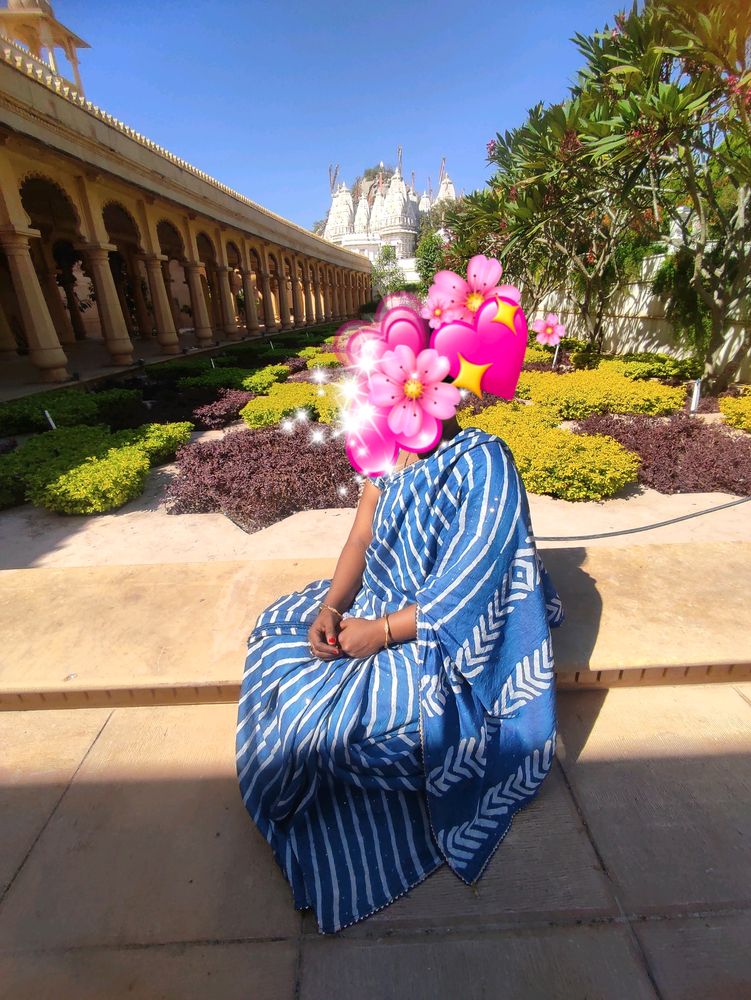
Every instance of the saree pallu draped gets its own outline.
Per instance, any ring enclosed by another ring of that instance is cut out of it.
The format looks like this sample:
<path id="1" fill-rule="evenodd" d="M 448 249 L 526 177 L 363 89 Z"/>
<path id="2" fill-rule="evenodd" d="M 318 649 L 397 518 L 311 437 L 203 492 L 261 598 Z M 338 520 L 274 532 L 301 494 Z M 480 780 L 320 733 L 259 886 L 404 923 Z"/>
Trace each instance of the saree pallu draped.
<path id="1" fill-rule="evenodd" d="M 242 799 L 292 887 L 295 908 L 313 907 L 321 933 L 333 933 L 389 904 L 445 863 L 468 885 L 478 879 L 509 828 L 514 814 L 536 795 L 553 762 L 556 738 L 554 663 L 550 629 L 565 621 L 561 601 L 536 549 L 526 493 L 507 444 L 500 437 L 466 427 L 430 456 L 373 482 L 381 489 L 360 590 L 346 615 L 372 618 L 417 604 L 417 637 L 363 658 L 340 657 L 327 661 L 311 656 L 306 634 L 332 581 L 324 578 L 276 601 L 260 615 L 250 635 L 238 709 L 237 766 Z"/>

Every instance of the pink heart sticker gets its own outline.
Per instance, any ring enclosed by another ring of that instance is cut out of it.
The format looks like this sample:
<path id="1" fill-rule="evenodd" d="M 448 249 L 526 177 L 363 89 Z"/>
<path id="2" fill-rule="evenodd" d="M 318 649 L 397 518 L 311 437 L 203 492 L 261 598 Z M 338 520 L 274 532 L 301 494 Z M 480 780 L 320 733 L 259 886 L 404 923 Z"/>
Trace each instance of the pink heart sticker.
<path id="1" fill-rule="evenodd" d="M 449 358 L 451 363 L 450 373 L 454 378 L 460 373 L 460 355 L 468 362 L 478 365 L 490 365 L 483 375 L 480 383 L 482 391 L 510 400 L 514 397 L 523 363 L 527 345 L 527 323 L 525 315 L 518 303 L 511 298 L 494 296 L 483 303 L 475 314 L 473 325 L 460 321 L 448 322 L 433 332 L 430 346 Z"/>

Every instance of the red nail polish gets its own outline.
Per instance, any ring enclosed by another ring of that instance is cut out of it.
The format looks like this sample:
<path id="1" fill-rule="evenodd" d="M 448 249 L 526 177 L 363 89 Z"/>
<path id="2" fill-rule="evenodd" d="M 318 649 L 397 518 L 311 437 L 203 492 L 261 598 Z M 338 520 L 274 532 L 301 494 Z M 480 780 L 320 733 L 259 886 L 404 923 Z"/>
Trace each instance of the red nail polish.
<path id="1" fill-rule="evenodd" d="M 335 645 L 337 644 L 337 642 L 336 638 L 332 637 L 330 637 L 328 641 L 329 641 L 330 644 Z"/>

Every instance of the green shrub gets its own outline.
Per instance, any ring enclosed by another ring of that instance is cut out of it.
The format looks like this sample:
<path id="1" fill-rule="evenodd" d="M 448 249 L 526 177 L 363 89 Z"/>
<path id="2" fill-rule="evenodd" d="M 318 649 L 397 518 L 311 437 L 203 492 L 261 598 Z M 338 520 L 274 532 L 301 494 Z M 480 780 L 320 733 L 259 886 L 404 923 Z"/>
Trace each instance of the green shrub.
<path id="1" fill-rule="evenodd" d="M 241 387 L 251 392 L 262 394 L 268 392 L 273 384 L 285 381 L 289 377 L 290 369 L 284 365 L 277 364 L 266 366 L 255 373 L 244 378 Z"/>
<path id="2" fill-rule="evenodd" d="M 735 398 L 731 397 L 723 397 L 719 399 L 719 410 L 723 414 L 725 423 L 731 427 L 751 433 L 751 395 L 746 392 L 743 396 Z"/>
<path id="3" fill-rule="evenodd" d="M 58 427 L 98 423 L 98 412 L 94 394 L 78 389 L 71 388 L 38 393 L 15 400 L 0 403 L 0 436 L 47 430 L 50 426 L 44 413 L 47 408 Z"/>
<path id="4" fill-rule="evenodd" d="M 594 413 L 639 413 L 659 415 L 675 412 L 684 407 L 686 390 L 682 387 L 674 388 L 651 382 L 636 382 L 616 372 L 598 368 L 562 374 L 522 370 L 516 392 L 517 397 L 530 399 L 536 403 L 551 407 L 561 419 L 579 419 Z"/>
<path id="5" fill-rule="evenodd" d="M 303 358 L 310 359 L 315 358 L 324 352 L 321 346 L 305 346 L 297 352 L 298 356 Z"/>
<path id="6" fill-rule="evenodd" d="M 509 445 L 526 488 L 533 493 L 544 494 L 572 501 L 601 500 L 612 496 L 629 483 L 636 481 L 640 464 L 640 458 L 606 435 L 576 435 L 551 425 L 556 418 L 550 410 L 512 402 L 489 406 L 475 415 L 466 410 L 458 412 L 457 417 L 462 426 L 472 425 L 499 436 Z"/>
<path id="7" fill-rule="evenodd" d="M 249 401 L 239 414 L 249 427 L 255 428 L 273 425 L 300 410 L 305 410 L 311 419 L 319 419 L 323 422 L 331 422 L 335 409 L 332 386 L 319 386 L 305 382 L 272 384 L 268 395 L 258 397 Z"/>
<path id="8" fill-rule="evenodd" d="M 139 446 L 112 448 L 101 458 L 88 457 L 78 465 L 44 483 L 38 482 L 30 487 L 29 498 L 34 504 L 56 512 L 70 514 L 86 514 L 99 513 L 119 507 L 142 494 L 150 466 L 149 458 Z"/>
<path id="9" fill-rule="evenodd" d="M 195 388 L 212 389 L 228 388 L 235 389 L 242 389 L 244 380 L 253 373 L 251 369 L 246 368 L 224 367 L 214 369 L 210 368 L 194 375 L 180 377 L 177 382 L 177 389 L 184 390 Z"/>
<path id="10" fill-rule="evenodd" d="M 165 424 L 155 423 L 146 424 L 136 429 L 120 432 L 112 436 L 120 446 L 134 446 L 139 448 L 149 460 L 151 465 L 155 466 L 170 461 L 174 458 L 178 448 L 189 441 L 194 425 L 189 422 L 185 421 Z"/>
<path id="11" fill-rule="evenodd" d="M 536 345 L 527 347 L 524 357 L 524 363 L 538 363 L 543 362 L 552 363 L 553 354 L 551 350 L 545 348 L 541 345 Z"/>
<path id="12" fill-rule="evenodd" d="M 142 399 L 142 391 L 137 389 L 113 388 L 106 390 L 95 392 L 93 396 L 97 411 L 98 423 L 103 423 L 114 429 L 136 426 L 143 421 L 146 412 Z"/>
<path id="13" fill-rule="evenodd" d="M 326 352 L 321 352 L 313 356 L 309 356 L 307 362 L 308 369 L 321 368 L 332 369 L 341 368 L 342 364 L 337 354 Z"/>
<path id="14" fill-rule="evenodd" d="M 603 358 L 599 364 L 599 370 L 609 370 L 617 372 L 633 380 L 641 380 L 653 378 L 664 379 L 680 379 L 685 380 L 700 377 L 702 369 L 701 363 L 691 359 L 678 359 L 665 355 L 655 355 L 651 357 L 640 355 L 635 356 L 626 354 L 610 358 Z"/>
<path id="15" fill-rule="evenodd" d="M 0 506 L 9 506 L 27 499 L 38 506 L 65 513 L 90 513 L 115 508 L 139 493 L 131 493 L 137 482 L 143 483 L 145 477 L 140 470 L 171 459 L 179 446 L 189 441 L 192 424 L 184 422 L 171 424 L 146 424 L 139 428 L 112 433 L 103 425 L 62 428 L 32 437 L 12 453 L 0 457 Z M 133 451 L 141 457 L 137 462 L 133 458 Z M 117 458 L 120 452 L 126 453 L 124 459 Z"/>
<path id="16" fill-rule="evenodd" d="M 576 370 L 597 368 L 601 359 L 602 355 L 590 345 L 585 345 L 573 349 L 570 353 L 570 360 Z"/>

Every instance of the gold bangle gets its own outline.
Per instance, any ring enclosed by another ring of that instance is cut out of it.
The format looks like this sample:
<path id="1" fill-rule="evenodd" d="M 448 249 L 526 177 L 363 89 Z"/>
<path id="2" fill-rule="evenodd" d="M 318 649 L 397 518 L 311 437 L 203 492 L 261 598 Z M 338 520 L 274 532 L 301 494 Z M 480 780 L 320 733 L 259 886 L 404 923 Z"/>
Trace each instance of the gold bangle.
<path id="1" fill-rule="evenodd" d="M 343 617 L 343 614 L 335 608 L 322 602 L 319 605 L 319 609 L 325 609 L 331 611 L 336 614 L 341 618 Z"/>
<path id="2" fill-rule="evenodd" d="M 385 625 L 385 630 L 387 637 L 387 649 L 394 641 L 393 636 L 390 628 L 389 615 L 387 612 L 384 619 Z"/>

